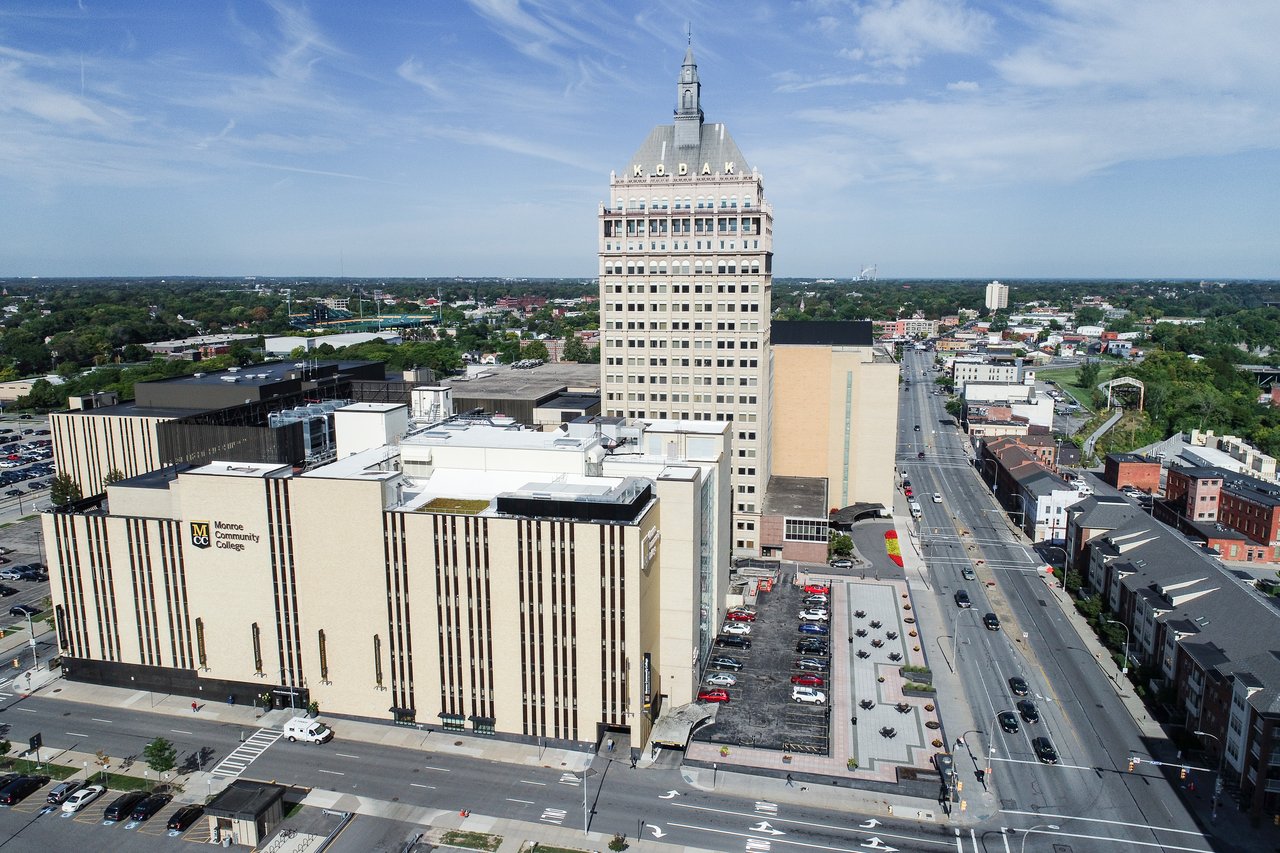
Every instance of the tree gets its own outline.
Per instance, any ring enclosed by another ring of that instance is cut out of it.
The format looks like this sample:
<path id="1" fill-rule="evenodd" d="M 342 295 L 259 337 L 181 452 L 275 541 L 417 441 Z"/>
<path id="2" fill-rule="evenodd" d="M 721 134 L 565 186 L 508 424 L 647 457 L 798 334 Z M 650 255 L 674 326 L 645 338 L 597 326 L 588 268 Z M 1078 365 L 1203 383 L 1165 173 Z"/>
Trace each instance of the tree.
<path id="1" fill-rule="evenodd" d="M 55 506 L 64 506 L 81 500 L 83 496 L 79 486 L 69 474 L 58 474 L 52 482 L 50 492 L 50 503 Z"/>
<path id="2" fill-rule="evenodd" d="M 165 738 L 157 737 L 143 748 L 143 756 L 149 768 L 159 774 L 167 773 L 176 766 L 176 750 L 173 744 Z"/>
<path id="3" fill-rule="evenodd" d="M 534 340 L 521 350 L 521 357 L 528 359 L 540 359 L 544 361 L 549 360 L 550 355 L 546 344 L 540 340 Z"/>
<path id="4" fill-rule="evenodd" d="M 1082 387 L 1091 389 L 1096 385 L 1101 369 L 1100 363 L 1096 361 L 1089 361 L 1084 364 L 1078 369 L 1077 378 L 1078 384 Z"/>
<path id="5" fill-rule="evenodd" d="M 6 756 L 12 751 L 12 745 L 11 741 L 5 739 L 0 741 L 0 759 Z"/>
<path id="6" fill-rule="evenodd" d="M 830 541 L 830 549 L 831 553 L 841 556 L 847 556 L 853 552 L 853 542 L 851 536 L 846 534 L 832 533 Z"/>
<path id="7" fill-rule="evenodd" d="M 582 340 L 575 335 L 570 335 L 565 340 L 565 344 L 563 350 L 563 360 L 581 363 L 586 362 L 590 356 L 590 352 Z"/>
<path id="8" fill-rule="evenodd" d="M 103 479 L 104 485 L 110 485 L 121 481 L 125 479 L 124 474 L 119 469 L 113 468 L 106 473 Z"/>

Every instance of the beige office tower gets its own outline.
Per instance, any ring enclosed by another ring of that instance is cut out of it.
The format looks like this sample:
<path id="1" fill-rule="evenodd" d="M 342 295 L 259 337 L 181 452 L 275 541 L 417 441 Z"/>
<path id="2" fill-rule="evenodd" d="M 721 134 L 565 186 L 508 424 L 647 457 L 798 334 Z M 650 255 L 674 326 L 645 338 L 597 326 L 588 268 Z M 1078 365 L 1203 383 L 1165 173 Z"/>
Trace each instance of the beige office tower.
<path id="1" fill-rule="evenodd" d="M 770 395 L 769 328 L 771 304 L 772 210 L 764 198 L 763 179 L 747 162 L 723 124 L 704 124 L 697 67 L 690 47 L 680 71 L 674 123 L 656 126 L 621 172 L 611 174 L 609 201 L 600 206 L 599 251 L 602 412 L 622 417 L 731 422 L 732 426 L 733 548 L 736 554 L 759 553 L 759 517 L 769 476 Z"/>

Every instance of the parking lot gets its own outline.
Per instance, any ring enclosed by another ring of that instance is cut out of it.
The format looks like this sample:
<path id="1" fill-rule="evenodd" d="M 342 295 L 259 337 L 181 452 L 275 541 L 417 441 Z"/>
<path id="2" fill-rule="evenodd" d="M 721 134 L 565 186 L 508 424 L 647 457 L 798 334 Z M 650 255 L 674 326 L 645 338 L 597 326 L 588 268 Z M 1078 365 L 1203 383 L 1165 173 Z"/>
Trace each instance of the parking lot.
<path id="1" fill-rule="evenodd" d="M 210 842 L 207 820 L 199 819 L 183 833 L 170 834 L 166 827 L 169 819 L 184 803 L 172 801 L 146 822 L 121 821 L 105 824 L 104 812 L 122 792 L 112 790 L 101 796 L 77 813 L 65 813 L 57 806 L 46 805 L 45 798 L 55 780 L 12 807 L 0 807 L 0 838 L 19 841 L 14 849 L 67 850 L 127 849 L 131 851 L 172 850 L 174 841 Z"/>
<path id="2" fill-rule="evenodd" d="M 734 745 L 819 754 L 828 754 L 830 747 L 830 704 L 803 704 L 792 700 L 791 676 L 809 673 L 820 676 L 825 682 L 817 689 L 827 693 L 830 687 L 830 654 L 798 653 L 795 646 L 803 638 L 818 635 L 799 633 L 797 615 L 803 608 L 804 591 L 784 579 L 783 583 L 760 595 L 756 603 L 757 619 L 750 623 L 752 647 L 748 650 L 732 648 L 713 650 L 712 657 L 726 655 L 742 662 L 744 667 L 735 673 L 736 684 L 726 688 L 731 698 L 719 709 L 715 723 L 697 732 L 694 739 L 717 744 Z M 821 668 L 805 670 L 796 668 L 795 662 L 803 657 L 823 662 Z M 707 675 L 721 670 L 712 666 Z"/>

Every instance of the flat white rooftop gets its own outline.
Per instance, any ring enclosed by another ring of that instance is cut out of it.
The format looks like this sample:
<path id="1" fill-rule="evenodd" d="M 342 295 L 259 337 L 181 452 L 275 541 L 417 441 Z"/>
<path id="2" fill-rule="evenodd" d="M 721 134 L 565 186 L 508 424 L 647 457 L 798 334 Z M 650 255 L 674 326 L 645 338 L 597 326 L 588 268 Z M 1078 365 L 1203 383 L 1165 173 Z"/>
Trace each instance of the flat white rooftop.
<path id="1" fill-rule="evenodd" d="M 206 465 L 195 468 L 183 473 L 190 474 L 197 474 L 252 478 L 261 478 L 283 474 L 288 474 L 292 472 L 291 466 L 274 463 L 224 462 L 215 461 Z"/>

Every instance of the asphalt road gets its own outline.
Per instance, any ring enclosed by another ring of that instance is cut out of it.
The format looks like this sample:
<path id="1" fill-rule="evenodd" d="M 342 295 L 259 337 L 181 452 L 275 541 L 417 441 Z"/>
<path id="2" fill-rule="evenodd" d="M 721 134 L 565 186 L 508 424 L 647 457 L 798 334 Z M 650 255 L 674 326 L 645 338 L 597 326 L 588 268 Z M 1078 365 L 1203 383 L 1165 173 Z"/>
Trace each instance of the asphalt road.
<path id="1" fill-rule="evenodd" d="M 1129 754 L 1150 755 L 1150 749 L 1117 694 L 1052 597 L 1062 593 L 1048 586 L 1038 569 L 1045 562 L 1020 541 L 964 451 L 963 436 L 957 428 L 942 425 L 944 397 L 931 395 L 932 382 L 919 380 L 933 354 L 909 353 L 903 361 L 913 387 L 902 394 L 900 466 L 919 494 L 942 493 L 944 503 L 923 502 L 923 518 L 914 535 L 926 557 L 938 616 L 946 628 L 929 651 L 955 670 L 969 708 L 972 733 L 964 731 L 965 745 L 955 748 L 957 765 L 978 785 L 972 769 L 988 765 L 983 751 L 988 749 L 998 809 L 992 820 L 1004 823 L 1031 816 L 1079 834 L 1104 834 L 1149 849 L 1239 849 L 1205 838 L 1169 782 L 1151 770 L 1128 773 Z M 1017 734 L 1000 733 L 994 716 L 1016 704 L 1006 679 L 1016 675 L 1026 679 L 1041 715 L 1039 724 L 1022 724 Z M 1057 765 L 1041 765 L 1030 746 L 1034 736 L 1049 736 L 1061 757 Z M 952 597 L 957 589 L 966 589 L 974 602 L 971 611 L 957 608 Z M 1003 621 L 999 631 L 985 630 L 980 616 L 995 611 Z M 964 581 L 960 570 L 979 561 L 976 581 Z M 1083 839 L 1072 838 L 1072 850 L 1080 850 Z M 962 735 L 948 725 L 950 738 Z"/>

